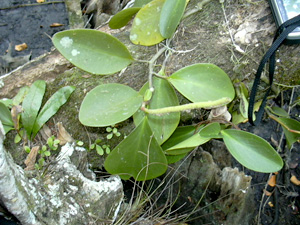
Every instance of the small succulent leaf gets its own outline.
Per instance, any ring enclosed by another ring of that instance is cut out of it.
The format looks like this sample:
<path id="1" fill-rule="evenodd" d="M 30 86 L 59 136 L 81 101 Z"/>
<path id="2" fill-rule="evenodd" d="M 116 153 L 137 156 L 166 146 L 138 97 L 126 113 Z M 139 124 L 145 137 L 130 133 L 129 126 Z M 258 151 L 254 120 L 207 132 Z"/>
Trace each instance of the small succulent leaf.
<path id="1" fill-rule="evenodd" d="M 105 161 L 104 166 L 107 171 L 112 174 L 118 174 L 123 179 L 129 179 L 130 177 L 134 177 L 134 179 L 139 181 L 152 179 L 157 177 L 163 174 L 167 169 L 167 161 L 163 151 L 160 146 L 157 142 L 150 127 L 148 123 L 147 118 L 144 119 L 127 138 L 124 139 L 116 148 L 112 150 L 108 156 Z"/>
<path id="2" fill-rule="evenodd" d="M 125 85 L 113 83 L 109 84 L 100 85 L 90 91 L 85 97 L 81 105 L 79 115 L 79 119 L 82 124 L 87 126 L 96 127 L 105 127 L 110 126 L 123 121 L 127 119 L 133 115 L 138 109 L 142 105 L 143 98 L 140 94 L 131 88 Z"/>
<path id="3" fill-rule="evenodd" d="M 22 121 L 23 126 L 29 138 L 31 138 L 31 136 L 35 122 L 36 119 L 41 106 L 43 97 L 46 89 L 46 85 L 45 81 L 41 80 L 36 80 L 31 86 L 28 92 L 23 101 L 22 105 L 23 111 L 21 115 Z"/>
<path id="4" fill-rule="evenodd" d="M 140 9 L 140 10 L 137 14 L 133 22 L 132 28 L 130 34 L 130 39 L 132 43 L 139 45 L 149 46 L 154 45 L 161 42 L 165 38 L 160 34 L 159 27 L 159 21 L 162 7 L 165 1 L 166 0 L 154 0 L 149 3 Z"/>
<path id="5" fill-rule="evenodd" d="M 147 4 L 153 0 L 135 0 L 133 7 L 142 7 L 146 5 Z"/>
<path id="6" fill-rule="evenodd" d="M 96 150 L 98 154 L 102 156 L 103 154 L 104 156 L 104 151 L 102 147 L 98 145 L 96 145 Z"/>
<path id="7" fill-rule="evenodd" d="M 11 113 L 7 106 L 4 103 L 0 102 L 0 121 L 1 121 L 3 125 L 11 126 L 12 128 L 14 127 L 14 123 L 12 119 Z"/>
<path id="8" fill-rule="evenodd" d="M 234 100 L 235 92 L 232 83 L 230 79 L 226 73 L 221 69 L 215 65 L 211 64 L 195 64 L 183 68 L 171 75 L 168 79 L 171 84 L 183 95 L 188 99 L 193 102 L 204 102 L 218 100 L 222 98 L 227 97 Z"/>
<path id="9" fill-rule="evenodd" d="M 65 104 L 75 89 L 75 87 L 73 86 L 68 86 L 61 88 L 51 96 L 42 108 L 37 117 L 33 127 L 32 133 L 32 137 L 34 137 L 45 123 L 59 110 L 61 106 Z"/>
<path id="10" fill-rule="evenodd" d="M 215 122 L 216 123 L 211 123 L 207 125 L 203 128 L 201 129 L 199 133 L 201 137 L 212 138 L 222 138 L 222 136 L 220 134 L 221 128 L 220 124 Z"/>
<path id="11" fill-rule="evenodd" d="M 147 116 L 149 124 L 151 128 L 154 133 L 155 137 L 159 144 L 161 144 L 167 140 L 175 130 L 180 120 L 180 112 L 174 112 L 176 113 L 162 114 L 164 115 L 148 114 Z M 179 105 L 178 99 L 173 87 L 165 80 L 157 77 L 153 77 L 153 85 L 155 89 L 153 95 L 149 104 L 149 109 L 154 109 L 166 107 Z M 142 121 L 146 114 L 139 109 L 134 115 L 134 122 L 136 126 Z M 144 96 L 148 89 L 149 91 L 149 85 L 147 82 L 141 89 L 139 93 Z"/>
<path id="12" fill-rule="evenodd" d="M 131 7 L 133 8 L 128 8 L 121 11 L 114 15 L 109 22 L 109 27 L 112 29 L 119 29 L 127 25 L 129 22 L 134 16 L 141 8 L 139 7 Z"/>
<path id="13" fill-rule="evenodd" d="M 210 138 L 202 137 L 198 134 L 200 133 L 196 131 L 194 126 L 186 126 L 184 127 L 178 127 L 172 135 L 162 146 L 162 147 L 167 155 L 181 155 L 186 153 L 192 150 L 196 147 L 205 143 L 210 140 Z"/>
<path id="14" fill-rule="evenodd" d="M 267 141 L 253 134 L 244 131 L 238 130 L 229 129 L 225 130 L 222 130 L 221 133 L 226 146 L 229 151 L 234 158 L 240 163 L 244 166 L 252 170 L 259 172 L 266 173 L 270 173 L 278 171 L 283 167 L 283 161 L 280 156 Z"/>
<path id="15" fill-rule="evenodd" d="M 283 117 L 279 117 L 278 119 L 277 117 L 278 122 L 282 125 L 283 130 L 287 140 L 288 146 L 290 149 L 293 144 L 294 143 L 300 140 L 300 122 L 296 120 L 288 118 Z M 294 132 L 291 132 L 292 131 Z"/>
<path id="16" fill-rule="evenodd" d="M 160 31 L 161 35 L 165 38 L 171 38 L 176 30 L 176 29 L 178 25 L 179 24 L 184 12 L 186 4 L 186 0 L 166 0 L 162 8 L 159 24 Z"/>
<path id="17" fill-rule="evenodd" d="M 88 29 L 77 29 L 73 30 L 68 30 L 59 32 L 54 35 L 52 39 L 53 43 L 63 56 L 69 60 L 73 64 L 79 68 L 93 74 L 98 74 L 102 75 L 107 74 L 112 74 L 121 70 L 127 67 L 133 60 L 133 59 L 127 48 L 116 38 L 106 33 L 100 31 Z"/>

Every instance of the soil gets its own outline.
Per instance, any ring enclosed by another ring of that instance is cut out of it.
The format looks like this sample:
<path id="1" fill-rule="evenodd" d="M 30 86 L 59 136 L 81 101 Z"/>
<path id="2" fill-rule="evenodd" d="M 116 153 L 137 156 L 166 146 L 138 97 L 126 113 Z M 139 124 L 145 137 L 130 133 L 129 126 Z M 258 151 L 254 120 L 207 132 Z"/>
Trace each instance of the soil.
<path id="1" fill-rule="evenodd" d="M 253 127 L 248 124 L 240 126 L 240 128 L 254 133 L 267 140 L 276 148 L 280 145 L 281 149 L 283 149 L 280 153 L 285 162 L 284 168 L 277 176 L 277 187 L 271 197 L 262 199 L 265 187 L 268 180 L 269 174 L 256 173 L 243 167 L 232 158 L 232 166 L 237 167 L 246 174 L 252 176 L 252 188 L 254 192 L 254 200 L 256 207 L 253 219 L 251 224 L 258 224 L 258 215 L 260 216 L 262 224 L 295 225 L 300 223 L 300 196 L 300 187 L 290 182 L 291 174 L 300 178 L 300 144 L 296 143 L 292 150 L 288 150 L 284 138 L 282 142 L 282 131 L 278 124 L 270 119 L 264 119 L 260 126 Z M 68 17 L 64 3 L 56 3 L 41 5 L 26 5 L 29 4 L 36 4 L 36 0 L 1 0 L 0 5 L 0 55 L 4 56 L 9 48 L 9 44 L 14 45 L 25 43 L 29 46 L 26 50 L 18 52 L 12 49 L 11 57 L 18 61 L 26 60 L 25 56 L 31 55 L 31 59 L 49 51 L 53 46 L 49 37 L 55 33 L 62 30 L 68 29 Z M 246 67 L 246 71 L 257 67 L 257 64 L 267 48 L 262 45 L 258 47 L 253 46 L 263 41 L 265 45 L 269 46 L 275 27 L 271 26 L 255 36 L 258 40 L 253 41 L 254 37 L 247 37 L 251 42 L 247 44 L 255 50 L 249 50 L 246 60 L 237 53 L 231 57 L 238 55 L 242 61 L 238 63 L 228 59 L 229 45 L 227 39 L 222 43 L 212 43 L 200 46 L 200 51 L 192 53 L 189 61 L 183 62 L 180 56 L 176 55 L 169 61 L 170 74 L 178 69 L 176 65 L 182 66 L 196 62 L 203 58 L 206 59 L 205 54 L 214 54 L 219 57 L 212 58 L 208 62 L 214 63 L 223 68 L 229 74 L 233 77 L 247 80 L 249 75 L 241 73 Z M 189 31 L 185 37 L 187 42 L 197 47 L 198 41 L 195 35 L 202 35 L 207 39 L 218 34 L 220 24 L 209 24 L 204 21 L 211 15 L 204 12 L 197 19 L 203 23 L 195 25 L 194 32 Z M 252 15 L 247 15 L 246 11 L 250 9 L 243 5 L 245 1 L 228 1 L 226 7 L 231 28 L 238 32 L 248 27 L 239 21 L 244 17 L 250 20 Z M 294 63 L 285 64 L 281 61 L 278 66 L 280 71 L 285 69 L 291 72 L 300 71 L 300 67 L 295 67 L 295 63 L 299 61 L 299 48 L 294 47 L 290 48 L 284 46 L 280 56 L 286 52 L 290 53 L 289 57 Z M 263 24 L 272 23 L 272 18 L 266 3 L 262 3 L 265 7 L 258 7 L 256 4 L 252 5 L 254 14 L 261 14 L 259 23 Z M 291 90 L 283 91 L 283 98 L 277 98 L 270 104 L 276 104 L 287 109 L 291 96 Z M 5 73 L 15 68 L 15 64 L 8 65 L 3 63 L 0 66 L 0 72 Z M 299 120 L 300 106 L 298 105 L 291 111 L 291 116 Z M 287 80 L 283 81 L 290 84 L 296 84 L 300 80 L 293 75 Z M 216 18 L 224 16 L 218 4 L 214 15 Z M 238 44 L 244 47 L 247 42 L 235 32 L 236 38 L 240 37 Z M 299 98 L 300 92 L 299 87 L 293 96 L 294 99 Z M 239 14 L 233 15 L 234 9 L 239 3 Z M 58 23 L 63 25 L 58 27 L 50 27 L 54 23 Z M 219 224 L 221 221 L 209 221 L 209 224 Z M 188 50 L 181 46 L 175 46 L 181 50 Z M 179 27 L 180 32 L 184 32 L 184 27 Z M 214 5 L 204 8 L 209 12 L 209 7 L 216 7 Z M 194 23 L 196 22 L 187 20 L 186 23 Z M 262 210 L 259 215 L 260 206 Z M 275 218 L 278 213 L 278 219 Z M 275 219 L 275 223 L 271 223 Z M 198 224 L 196 220 L 194 224 Z"/>
<path id="2" fill-rule="evenodd" d="M 25 61 L 24 56 L 31 56 L 31 59 L 35 58 L 47 52 L 49 52 L 53 45 L 50 37 L 55 33 L 62 30 L 68 29 L 68 17 L 65 5 L 62 1 L 55 1 L 55 3 L 47 4 L 37 4 L 36 0 L 1 0 L 0 5 L 0 56 L 5 56 L 11 45 L 11 57 L 13 58 L 10 63 L 5 64 L 0 62 L 0 72 L 4 73 L 16 68 Z M 14 46 L 25 43 L 29 46 L 24 51 L 16 51 Z M 54 26 L 56 22 L 58 26 Z"/>

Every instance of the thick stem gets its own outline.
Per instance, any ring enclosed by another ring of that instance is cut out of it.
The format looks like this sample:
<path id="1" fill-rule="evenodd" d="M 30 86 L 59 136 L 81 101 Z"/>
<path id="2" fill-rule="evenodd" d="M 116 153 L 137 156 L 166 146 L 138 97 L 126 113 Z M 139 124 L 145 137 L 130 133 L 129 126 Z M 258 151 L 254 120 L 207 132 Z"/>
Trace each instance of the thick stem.
<path id="1" fill-rule="evenodd" d="M 218 100 L 212 101 L 202 102 L 198 102 L 187 104 L 176 106 L 166 107 L 158 109 L 150 109 L 143 107 L 142 106 L 141 110 L 149 114 L 163 114 L 168 113 L 177 112 L 194 109 L 203 108 L 208 109 L 212 108 L 216 108 L 227 104 L 232 101 L 232 99 L 227 97 L 225 97 Z"/>

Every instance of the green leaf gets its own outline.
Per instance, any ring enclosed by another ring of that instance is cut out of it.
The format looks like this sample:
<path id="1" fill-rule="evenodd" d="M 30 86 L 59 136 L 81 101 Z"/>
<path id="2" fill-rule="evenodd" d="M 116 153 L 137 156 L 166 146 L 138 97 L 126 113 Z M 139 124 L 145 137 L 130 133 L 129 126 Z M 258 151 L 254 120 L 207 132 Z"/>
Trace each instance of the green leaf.
<path id="1" fill-rule="evenodd" d="M 154 137 L 146 117 L 126 139 L 125 139 L 110 153 L 105 161 L 104 166 L 107 171 L 112 174 L 118 174 L 123 179 L 129 179 L 130 177 L 134 177 L 134 179 L 139 181 L 143 180 L 147 180 L 155 178 L 163 174 L 167 169 L 167 161 L 164 153 Z"/>
<path id="2" fill-rule="evenodd" d="M 48 157 L 49 155 L 50 157 L 51 153 L 50 151 L 46 151 L 45 150 L 44 155 Z"/>
<path id="3" fill-rule="evenodd" d="M 186 0 L 166 0 L 162 8 L 159 25 L 161 35 L 166 38 L 171 38 L 173 35 L 178 25 L 179 24 L 184 12 L 186 4 Z"/>
<path id="4" fill-rule="evenodd" d="M 159 22 L 161 10 L 165 0 L 153 0 L 142 8 L 140 10 L 137 14 L 133 22 L 132 28 L 130 34 L 130 39 L 132 43 L 140 45 L 149 46 L 154 45 L 161 42 L 165 38 L 160 34 L 159 27 Z"/>
<path id="5" fill-rule="evenodd" d="M 0 121 L 1 121 L 3 125 L 11 126 L 14 127 L 14 124 L 12 118 L 11 113 L 7 106 L 4 103 L 0 102 Z"/>
<path id="6" fill-rule="evenodd" d="M 106 33 L 95 30 L 85 29 L 77 29 L 73 30 L 68 30 L 56 33 L 52 39 L 53 43 L 63 56 L 67 58 L 70 62 L 81 69 L 93 74 L 112 74 L 121 70 L 127 67 L 133 60 L 133 59 L 127 48 L 116 38 Z"/>
<path id="7" fill-rule="evenodd" d="M 133 7 L 142 7 L 152 1 L 153 0 L 135 0 Z"/>
<path id="8" fill-rule="evenodd" d="M 279 117 L 278 119 L 277 117 L 278 122 L 281 124 L 286 137 L 289 148 L 291 148 L 292 144 L 300 140 L 300 122 L 299 122 L 296 120 L 288 118 L 283 117 Z"/>
<path id="9" fill-rule="evenodd" d="M 279 171 L 283 166 L 283 161 L 279 155 L 272 147 L 268 142 L 261 138 L 253 134 L 244 131 L 228 129 L 221 131 L 225 144 L 229 151 L 236 160 L 244 166 L 250 169 L 258 172 L 269 173 Z"/>
<path id="10" fill-rule="evenodd" d="M 3 125 L 4 131 L 4 132 L 6 135 L 9 131 L 14 130 L 14 127 L 6 125 Z"/>
<path id="11" fill-rule="evenodd" d="M 186 153 L 192 150 L 196 147 L 205 143 L 211 139 L 209 138 L 199 136 L 199 132 L 196 132 L 196 130 L 194 126 L 186 126 L 184 127 L 178 127 L 172 135 L 162 146 L 162 147 L 165 151 L 166 154 L 171 155 L 181 155 Z"/>
<path id="12" fill-rule="evenodd" d="M 29 138 L 31 139 L 31 136 L 35 122 L 36 119 L 41 106 L 46 87 L 46 85 L 45 81 L 41 80 L 36 80 L 31 86 L 29 90 L 27 95 L 25 97 L 22 104 L 23 111 L 21 115 L 23 127 L 24 127 Z"/>
<path id="13" fill-rule="evenodd" d="M 118 29 L 123 27 L 127 25 L 129 22 L 134 16 L 141 8 L 139 7 L 131 7 L 133 8 L 128 8 L 121 11 L 114 15 L 109 22 L 109 27 L 112 29 Z"/>
<path id="14" fill-rule="evenodd" d="M 32 132 L 32 137 L 34 138 L 35 136 L 44 124 L 58 111 L 63 104 L 65 104 L 75 89 L 75 87 L 71 86 L 67 86 L 60 89 L 51 96 L 45 104 L 38 115 L 38 116 L 35 122 Z"/>
<path id="15" fill-rule="evenodd" d="M 168 164 L 172 164 L 177 162 L 184 158 L 187 154 L 188 153 L 183 153 L 185 154 L 177 155 L 166 155 L 166 156 L 168 163 Z"/>
<path id="16" fill-rule="evenodd" d="M 175 130 L 180 120 L 180 112 L 174 112 L 176 113 L 162 114 L 163 115 L 149 114 L 147 115 L 149 124 L 153 132 L 158 143 L 161 144 L 167 140 L 172 134 Z M 179 105 L 178 99 L 173 87 L 165 80 L 157 77 L 153 77 L 153 85 L 155 89 L 149 105 L 149 109 L 154 109 L 166 107 Z M 134 122 L 136 126 L 142 121 L 146 114 L 139 109 L 134 115 Z M 143 96 L 149 89 L 149 85 L 147 82 L 141 89 L 139 93 Z"/>
<path id="17" fill-rule="evenodd" d="M 98 145 L 96 145 L 96 150 L 98 154 L 102 156 L 103 154 L 104 156 L 104 151 L 102 147 Z"/>
<path id="18" fill-rule="evenodd" d="M 195 64 L 181 69 L 170 76 L 168 79 L 171 83 L 180 93 L 193 102 L 204 102 L 218 100 L 222 98 L 227 97 L 233 99 L 235 95 L 235 92 L 231 81 L 227 74 L 221 69 L 215 65 L 211 64 Z"/>
<path id="19" fill-rule="evenodd" d="M 112 84 L 108 84 L 100 85 L 95 88 L 88 93 L 82 102 L 79 114 L 79 119 L 81 123 L 87 126 L 96 127 L 104 127 L 116 124 L 127 119 L 133 115 L 138 109 L 142 105 L 143 98 L 140 94 L 131 88 L 127 86 L 120 84 L 110 83 Z"/>
<path id="20" fill-rule="evenodd" d="M 203 128 L 201 129 L 199 133 L 201 137 L 212 138 L 222 138 L 222 136 L 220 134 L 221 128 L 220 124 L 215 122 L 216 123 L 211 123 L 207 125 Z"/>
<path id="21" fill-rule="evenodd" d="M 27 86 L 23 87 L 22 87 L 17 94 L 13 99 L 13 105 L 20 105 L 22 103 L 30 88 Z"/>
<path id="22" fill-rule="evenodd" d="M 274 106 L 274 107 L 271 108 L 271 112 L 276 115 L 282 117 L 284 117 L 289 118 L 289 114 L 283 109 L 279 107 Z"/>

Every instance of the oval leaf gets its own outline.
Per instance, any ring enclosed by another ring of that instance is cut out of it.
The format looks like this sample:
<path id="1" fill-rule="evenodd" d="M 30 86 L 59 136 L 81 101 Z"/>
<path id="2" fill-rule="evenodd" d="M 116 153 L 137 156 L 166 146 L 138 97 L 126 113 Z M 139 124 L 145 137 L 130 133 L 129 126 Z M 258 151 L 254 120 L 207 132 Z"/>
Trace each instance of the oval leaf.
<path id="1" fill-rule="evenodd" d="M 166 0 L 162 8 L 159 25 L 161 35 L 166 38 L 171 38 L 173 35 L 183 15 L 185 8 L 186 4 L 186 0 Z"/>
<path id="2" fill-rule="evenodd" d="M 175 130 L 180 120 L 180 115 L 179 111 L 174 113 L 164 114 L 163 115 L 149 114 L 147 116 L 149 124 L 153 132 L 158 143 L 161 144 L 167 140 Z M 165 80 L 157 77 L 153 77 L 153 83 L 155 90 L 151 99 L 149 106 L 150 109 L 154 109 L 166 107 L 180 105 L 176 94 L 172 86 Z M 134 122 L 136 126 L 142 121 L 146 114 L 139 109 L 134 115 Z M 147 83 L 140 89 L 140 94 L 143 95 L 149 90 L 149 84 Z"/>
<path id="3" fill-rule="evenodd" d="M 31 136 L 34 124 L 41 106 L 46 87 L 46 85 L 45 81 L 41 80 L 36 80 L 31 86 L 28 92 L 23 101 L 22 105 L 23 111 L 21 115 L 23 127 L 24 127 L 26 131 L 29 138 L 31 138 Z"/>
<path id="4" fill-rule="evenodd" d="M 137 181 L 152 179 L 161 175 L 167 170 L 167 161 L 165 156 L 161 148 L 153 135 L 150 127 L 147 121 L 146 117 L 130 135 L 119 144 L 108 156 L 105 161 L 104 166 L 107 171 L 112 174 L 118 174 L 123 179 L 128 179 L 133 176 Z"/>
<path id="5" fill-rule="evenodd" d="M 195 64 L 190 66 L 183 68 L 171 75 L 168 79 L 171 83 L 180 93 L 193 102 L 204 102 L 217 100 L 226 97 L 233 99 L 235 94 L 235 90 L 234 89 L 231 81 L 227 74 L 221 69 L 215 65 L 211 64 Z"/>
<path id="6" fill-rule="evenodd" d="M 108 34 L 96 30 L 84 29 L 76 29 L 74 30 L 68 30 L 56 33 L 52 39 L 53 43 L 63 56 L 67 58 L 70 62 L 81 69 L 93 74 L 112 74 L 121 70 L 129 65 L 133 60 L 133 59 L 127 48 L 120 41 L 114 37 Z"/>
<path id="7" fill-rule="evenodd" d="M 195 127 L 193 126 L 187 126 L 183 127 L 178 127 L 169 139 L 164 143 L 162 147 L 167 155 L 181 155 L 186 153 L 192 150 L 196 147 L 205 143 L 210 140 L 210 138 L 202 137 L 197 133 L 199 132 L 195 133 Z"/>
<path id="8" fill-rule="evenodd" d="M 215 122 L 216 123 L 211 123 L 207 125 L 199 131 L 200 136 L 210 138 L 222 138 L 222 136 L 220 136 L 221 127 L 220 124 Z"/>
<path id="9" fill-rule="evenodd" d="M 283 166 L 283 161 L 279 155 L 272 147 L 268 142 L 261 138 L 253 134 L 243 131 L 230 129 L 221 131 L 225 144 L 229 151 L 236 160 L 244 166 L 250 169 L 258 172 L 269 173 L 279 171 Z"/>
<path id="10" fill-rule="evenodd" d="M 131 8 L 128 8 L 121 11 L 114 15 L 109 22 L 109 27 L 112 29 L 118 29 L 123 27 L 127 25 L 129 22 L 134 16 L 141 8 L 139 7 L 135 7 Z"/>
<path id="11" fill-rule="evenodd" d="M 75 89 L 75 87 L 71 86 L 67 86 L 60 89 L 50 97 L 43 107 L 39 113 L 34 125 L 32 132 L 32 136 L 34 139 L 34 137 L 38 132 L 43 125 L 57 112 L 62 105 L 66 103 L 68 99 Z"/>
<path id="12" fill-rule="evenodd" d="M 120 122 L 125 120 L 134 114 L 142 104 L 143 98 L 138 92 L 127 86 L 120 84 L 111 83 L 113 84 L 108 84 L 100 85 L 95 88 L 88 93 L 82 102 L 79 114 L 79 119 L 81 123 L 87 126 L 98 127 L 104 127 L 112 125 Z"/>
<path id="13" fill-rule="evenodd" d="M 162 7 L 165 1 L 166 0 L 154 0 L 149 3 L 142 8 L 140 10 L 137 14 L 133 22 L 132 28 L 130 34 L 130 40 L 133 42 L 131 43 L 147 46 L 155 45 L 165 39 L 164 38 L 160 33 L 159 28 L 159 20 Z"/>

